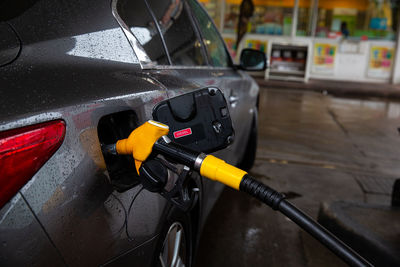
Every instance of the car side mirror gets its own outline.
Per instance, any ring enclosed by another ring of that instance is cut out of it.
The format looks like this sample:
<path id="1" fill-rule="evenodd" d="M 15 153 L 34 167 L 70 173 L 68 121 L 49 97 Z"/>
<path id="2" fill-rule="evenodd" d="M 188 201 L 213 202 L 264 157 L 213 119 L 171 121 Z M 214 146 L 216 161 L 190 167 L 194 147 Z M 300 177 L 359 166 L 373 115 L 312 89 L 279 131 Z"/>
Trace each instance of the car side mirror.
<path id="1" fill-rule="evenodd" d="M 247 48 L 246 48 L 241 51 L 239 68 L 246 71 L 262 71 L 266 69 L 267 67 L 267 61 L 265 53 L 261 51 Z"/>

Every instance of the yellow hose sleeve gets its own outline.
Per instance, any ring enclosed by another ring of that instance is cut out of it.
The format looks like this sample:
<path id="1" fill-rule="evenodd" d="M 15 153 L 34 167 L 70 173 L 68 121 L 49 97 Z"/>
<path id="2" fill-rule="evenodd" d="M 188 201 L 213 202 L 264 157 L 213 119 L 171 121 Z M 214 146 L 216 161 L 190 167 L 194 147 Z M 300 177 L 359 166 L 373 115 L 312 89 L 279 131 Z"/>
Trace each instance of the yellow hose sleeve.
<path id="1" fill-rule="evenodd" d="M 130 134 L 128 138 L 120 140 L 116 143 L 116 149 L 118 154 L 125 155 L 132 154 L 135 161 L 135 166 L 138 173 L 139 173 L 139 169 L 143 161 L 145 161 L 152 151 L 153 146 L 156 141 L 163 136 L 168 134 L 170 128 L 166 125 L 152 120 L 151 119 L 137 128 Z"/>
<path id="2" fill-rule="evenodd" d="M 200 174 L 205 177 L 214 180 L 218 181 L 224 184 L 237 190 L 239 190 L 240 183 L 243 177 L 248 173 L 244 171 L 229 164 L 222 160 L 211 155 L 208 155 L 203 161 L 200 170 Z"/>

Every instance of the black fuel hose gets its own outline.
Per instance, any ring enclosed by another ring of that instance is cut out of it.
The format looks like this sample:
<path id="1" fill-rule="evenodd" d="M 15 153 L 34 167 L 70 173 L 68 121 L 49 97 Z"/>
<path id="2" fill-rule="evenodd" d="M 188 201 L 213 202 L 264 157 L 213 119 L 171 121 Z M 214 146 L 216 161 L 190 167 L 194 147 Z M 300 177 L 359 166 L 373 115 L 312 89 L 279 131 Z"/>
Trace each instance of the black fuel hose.
<path id="1" fill-rule="evenodd" d="M 243 191 L 258 199 L 272 208 L 281 212 L 282 213 L 323 244 L 335 254 L 351 266 L 374 266 L 366 260 L 322 226 L 314 220 L 286 200 L 284 195 L 265 185 L 248 175 L 245 175 L 240 184 L 240 191 Z"/>

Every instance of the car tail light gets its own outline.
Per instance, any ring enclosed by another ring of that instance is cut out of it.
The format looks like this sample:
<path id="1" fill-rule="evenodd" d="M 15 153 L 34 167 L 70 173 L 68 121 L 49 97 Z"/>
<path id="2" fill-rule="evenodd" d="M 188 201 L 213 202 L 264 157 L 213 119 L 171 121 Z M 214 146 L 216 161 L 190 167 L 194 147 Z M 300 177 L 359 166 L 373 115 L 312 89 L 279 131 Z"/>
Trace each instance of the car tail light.
<path id="1" fill-rule="evenodd" d="M 12 197 L 16 194 L 21 187 L 35 174 L 60 146 L 65 136 L 65 121 L 57 120 L 21 128 L 0 132 L 0 208 Z"/>

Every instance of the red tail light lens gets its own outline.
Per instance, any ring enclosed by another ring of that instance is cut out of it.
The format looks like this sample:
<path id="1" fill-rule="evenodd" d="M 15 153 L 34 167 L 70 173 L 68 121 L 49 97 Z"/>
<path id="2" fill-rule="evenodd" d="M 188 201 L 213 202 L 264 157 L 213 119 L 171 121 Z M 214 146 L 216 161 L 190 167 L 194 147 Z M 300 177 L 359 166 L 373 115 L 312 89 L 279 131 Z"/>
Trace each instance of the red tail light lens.
<path id="1" fill-rule="evenodd" d="M 64 139 L 66 126 L 64 121 L 58 120 L 31 126 L 0 132 L 0 208 L 12 197 L 16 194 L 21 187 L 35 174 L 60 146 Z"/>

